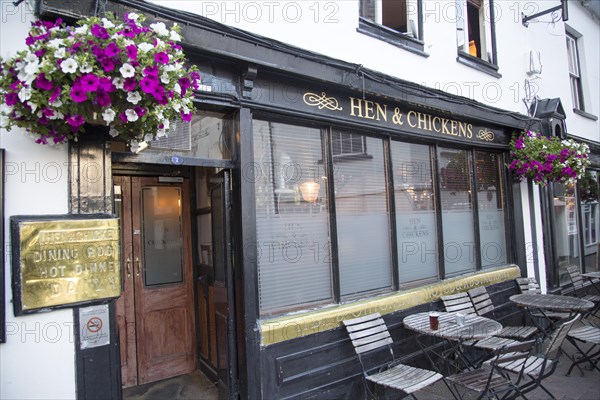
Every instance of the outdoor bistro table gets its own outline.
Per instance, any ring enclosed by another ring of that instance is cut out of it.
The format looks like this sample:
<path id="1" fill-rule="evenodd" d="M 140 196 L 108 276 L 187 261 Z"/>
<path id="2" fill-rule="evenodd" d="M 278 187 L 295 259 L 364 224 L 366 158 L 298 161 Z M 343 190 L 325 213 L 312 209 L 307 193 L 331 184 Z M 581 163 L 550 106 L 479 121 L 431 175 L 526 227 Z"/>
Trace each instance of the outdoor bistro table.
<path id="1" fill-rule="evenodd" d="M 584 273 L 580 274 L 581 276 L 589 279 L 595 289 L 600 293 L 600 284 L 598 284 L 600 277 L 600 271 L 596 271 L 594 272 Z"/>
<path id="2" fill-rule="evenodd" d="M 544 313 L 550 311 L 565 312 L 569 313 L 569 317 L 576 313 L 584 312 L 594 307 L 593 303 L 589 301 L 575 297 L 558 295 L 526 293 L 514 295 L 508 298 L 518 306 L 525 307 L 528 312 L 531 316 L 533 321 L 543 334 L 542 339 L 549 335 L 550 331 L 554 329 L 554 325 L 560 321 L 554 321 Z M 536 319 L 531 312 L 532 309 L 537 310 L 550 324 L 547 329 L 535 322 Z"/>
<path id="3" fill-rule="evenodd" d="M 472 363 L 464 355 L 460 345 L 465 341 L 470 340 L 481 340 L 498 334 L 502 329 L 502 325 L 498 322 L 491 319 L 473 314 L 469 315 L 465 315 L 465 320 L 464 324 L 460 325 L 456 322 L 456 313 L 439 312 L 439 326 L 437 330 L 431 330 L 429 323 L 429 312 L 422 312 L 405 317 L 403 321 L 405 327 L 418 333 L 423 335 L 436 337 L 444 339 L 451 346 L 452 350 L 467 367 L 472 367 Z M 426 351 L 426 344 L 420 341 L 418 335 L 416 340 L 421 349 L 435 369 L 441 373 L 436 366 L 436 361 L 431 358 L 428 351 Z M 439 357 L 449 361 L 448 356 Z"/>

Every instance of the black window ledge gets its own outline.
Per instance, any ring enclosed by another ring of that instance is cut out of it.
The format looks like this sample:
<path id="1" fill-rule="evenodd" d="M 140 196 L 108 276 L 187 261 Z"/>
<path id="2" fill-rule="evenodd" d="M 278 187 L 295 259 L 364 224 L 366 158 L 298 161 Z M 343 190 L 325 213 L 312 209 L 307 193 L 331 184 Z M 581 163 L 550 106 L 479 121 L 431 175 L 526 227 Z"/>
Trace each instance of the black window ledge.
<path id="1" fill-rule="evenodd" d="M 488 62 L 464 52 L 458 51 L 457 62 L 468 66 L 497 78 L 501 78 L 503 76 L 498 72 L 498 66 L 492 63 Z"/>
<path id="2" fill-rule="evenodd" d="M 358 32 L 375 38 L 418 55 L 425 57 L 429 57 L 429 54 L 424 51 L 424 42 L 421 40 L 396 31 L 387 27 L 373 22 L 360 16 L 359 23 Z"/>
<path id="3" fill-rule="evenodd" d="M 594 115 L 579 109 L 573 109 L 573 112 L 576 114 L 588 119 L 590 119 L 594 121 L 598 121 L 598 117 Z"/>

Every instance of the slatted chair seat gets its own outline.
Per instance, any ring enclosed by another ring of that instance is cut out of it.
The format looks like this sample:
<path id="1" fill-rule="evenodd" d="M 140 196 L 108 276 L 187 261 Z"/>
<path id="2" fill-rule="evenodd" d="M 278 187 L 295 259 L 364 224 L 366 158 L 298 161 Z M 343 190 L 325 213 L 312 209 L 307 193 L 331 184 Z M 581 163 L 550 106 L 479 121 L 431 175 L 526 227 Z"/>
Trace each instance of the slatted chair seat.
<path id="1" fill-rule="evenodd" d="M 557 367 L 562 345 L 569 331 L 576 322 L 581 318 L 580 313 L 570 320 L 562 323 L 554 332 L 551 337 L 542 344 L 543 351 L 539 354 L 530 354 L 526 357 L 517 358 L 503 357 L 496 360 L 495 366 L 501 370 L 519 374 L 520 378 L 518 381 L 518 389 L 522 395 L 540 387 L 551 399 L 555 399 L 554 395 L 543 385 L 543 380 L 547 378 L 553 374 Z"/>
<path id="2" fill-rule="evenodd" d="M 580 273 L 578 266 L 570 266 L 566 268 L 567 272 L 574 290 L 574 295 L 589 301 L 596 303 L 600 302 L 600 295 L 586 293 L 580 294 L 585 288 L 583 282 L 583 278 Z"/>
<path id="3" fill-rule="evenodd" d="M 369 387 L 368 382 L 385 387 L 397 390 L 404 394 L 415 397 L 413 393 L 433 384 L 444 377 L 440 374 L 433 371 L 418 368 L 396 362 L 392 348 L 393 341 L 383 319 L 379 313 L 375 313 L 366 316 L 343 321 L 356 353 L 363 369 L 363 375 L 365 379 L 365 391 L 369 394 L 373 394 Z M 370 369 L 366 368 L 363 356 L 375 351 L 388 349 L 390 361 L 384 369 L 372 374 L 367 373 Z"/>
<path id="4" fill-rule="evenodd" d="M 490 313 L 494 315 L 495 308 L 488 293 L 484 285 L 476 288 L 472 289 L 467 292 L 473 304 L 475 310 L 478 315 L 483 316 Z M 537 332 L 537 328 L 532 326 L 507 326 L 502 329 L 502 331 L 495 336 L 525 340 L 533 336 Z"/>
<path id="5" fill-rule="evenodd" d="M 523 373 L 519 373 L 514 383 L 508 374 L 502 374 L 499 367 L 500 362 L 516 362 L 526 359 L 532 351 L 536 342 L 533 340 L 525 342 L 516 342 L 510 345 L 504 346 L 494 352 L 494 357 L 488 361 L 481 367 L 473 370 L 469 370 L 447 377 L 446 380 L 456 386 L 461 386 L 481 394 L 478 398 L 487 397 L 499 398 L 501 393 L 504 393 L 504 397 L 514 394 L 520 394 L 520 390 L 517 385 Z"/>
<path id="6" fill-rule="evenodd" d="M 582 321 L 583 326 L 571 329 L 568 334 L 567 338 L 576 349 L 579 356 L 578 360 L 574 355 L 571 359 L 572 363 L 567 373 L 568 376 L 576 365 L 579 369 L 579 364 L 587 362 L 591 366 L 597 370 L 600 371 L 598 364 L 600 361 L 600 327 L 587 321 Z M 586 350 L 582 349 L 579 345 L 581 343 L 592 345 Z M 583 373 L 580 368 L 580 372 Z"/>

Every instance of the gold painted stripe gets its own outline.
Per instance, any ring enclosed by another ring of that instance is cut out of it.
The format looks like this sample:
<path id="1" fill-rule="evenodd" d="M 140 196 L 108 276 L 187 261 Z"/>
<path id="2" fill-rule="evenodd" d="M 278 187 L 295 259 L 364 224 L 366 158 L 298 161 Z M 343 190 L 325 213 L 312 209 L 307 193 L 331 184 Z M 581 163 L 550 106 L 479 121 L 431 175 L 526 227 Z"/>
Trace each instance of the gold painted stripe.
<path id="1" fill-rule="evenodd" d="M 438 300 L 442 296 L 466 291 L 479 286 L 485 286 L 503 282 L 520 277 L 520 268 L 515 265 L 508 265 L 500 268 L 464 275 L 416 288 L 382 296 L 361 300 L 347 304 L 310 311 L 305 313 L 272 318 L 259 321 L 259 326 L 261 334 L 261 345 L 267 346 L 293 339 L 334 329 L 340 326 L 343 320 L 362 316 L 377 312 L 383 315 L 406 309 Z"/>

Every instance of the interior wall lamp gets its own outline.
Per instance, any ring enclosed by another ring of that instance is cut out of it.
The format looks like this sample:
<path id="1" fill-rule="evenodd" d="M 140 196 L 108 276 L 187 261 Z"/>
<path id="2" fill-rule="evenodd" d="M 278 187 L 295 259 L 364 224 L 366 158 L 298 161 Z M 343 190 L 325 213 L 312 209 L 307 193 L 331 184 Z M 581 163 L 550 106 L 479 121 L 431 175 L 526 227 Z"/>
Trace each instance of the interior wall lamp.
<path id="1" fill-rule="evenodd" d="M 563 21 L 568 21 L 568 9 L 567 0 L 561 0 L 559 5 L 543 11 L 527 16 L 523 15 L 522 19 L 522 23 L 526 28 L 528 25 L 530 20 L 540 17 L 540 16 L 555 12 L 556 11 L 561 10 L 561 16 Z"/>
<path id="2" fill-rule="evenodd" d="M 310 203 L 315 203 L 318 197 L 320 189 L 320 184 L 316 182 L 312 181 L 308 181 L 303 183 L 299 186 L 302 196 L 304 200 Z"/>

